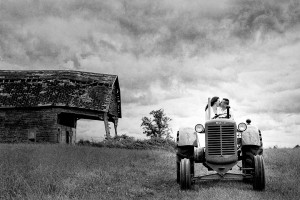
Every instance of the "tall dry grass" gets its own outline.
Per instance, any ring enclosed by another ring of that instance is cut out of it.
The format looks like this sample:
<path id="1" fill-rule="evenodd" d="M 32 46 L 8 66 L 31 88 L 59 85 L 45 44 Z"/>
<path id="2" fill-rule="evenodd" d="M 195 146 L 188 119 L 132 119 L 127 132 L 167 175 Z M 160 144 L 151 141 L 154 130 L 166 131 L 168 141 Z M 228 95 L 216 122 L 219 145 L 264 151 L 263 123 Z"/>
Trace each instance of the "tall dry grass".
<path id="1" fill-rule="evenodd" d="M 300 149 L 269 149 L 265 150 L 266 173 L 267 179 L 266 191 L 262 192 L 253 191 L 251 184 L 231 181 L 213 181 L 197 183 L 191 191 L 181 191 L 176 182 L 175 153 L 162 150 L 136 150 L 90 147 L 91 146 L 71 146 L 44 144 L 0 144 L 0 199 L 7 199 L 299 199 L 300 194 L 299 183 Z M 197 172 L 202 174 L 208 171 L 200 164 L 196 164 Z"/>
<path id="2" fill-rule="evenodd" d="M 152 151 L 104 148 L 77 146 L 72 146 L 39 144 L 35 145 L 23 144 L 0 144 L 0 198 L 5 199 L 130 199 L 154 194 L 156 190 L 145 185 L 153 185 L 162 184 L 157 181 L 164 177 L 171 181 L 172 173 L 169 169 L 172 165 L 173 155 L 165 151 Z M 155 184 L 151 181 L 157 182 Z"/>

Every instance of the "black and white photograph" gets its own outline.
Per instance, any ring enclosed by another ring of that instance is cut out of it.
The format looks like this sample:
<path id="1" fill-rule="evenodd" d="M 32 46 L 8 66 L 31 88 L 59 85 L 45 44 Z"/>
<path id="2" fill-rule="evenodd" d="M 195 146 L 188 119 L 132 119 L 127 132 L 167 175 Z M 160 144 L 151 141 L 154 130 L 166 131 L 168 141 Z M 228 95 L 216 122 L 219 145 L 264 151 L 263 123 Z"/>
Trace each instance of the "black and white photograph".
<path id="1" fill-rule="evenodd" d="M 0 200 L 35 200 L 142 199 L 237 199 L 300 199 L 300 191 L 300 87 L 300 0 L 221 0 L 215 1 L 193 0 L 0 0 Z"/>

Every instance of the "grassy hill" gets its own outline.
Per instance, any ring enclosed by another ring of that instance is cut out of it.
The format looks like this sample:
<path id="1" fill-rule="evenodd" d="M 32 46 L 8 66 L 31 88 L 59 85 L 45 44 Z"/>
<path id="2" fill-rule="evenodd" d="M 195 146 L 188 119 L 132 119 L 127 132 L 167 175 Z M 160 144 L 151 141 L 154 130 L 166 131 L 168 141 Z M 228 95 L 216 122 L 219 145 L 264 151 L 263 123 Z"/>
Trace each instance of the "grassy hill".
<path id="1" fill-rule="evenodd" d="M 176 181 L 175 168 L 175 153 L 163 150 L 137 150 L 93 147 L 89 146 L 73 146 L 42 144 L 0 144 L 0 199 L 7 199 L 121 199 L 298 199 L 300 195 L 299 181 L 300 177 L 300 149 L 265 149 L 266 181 L 266 191 L 260 192 L 253 191 L 251 184 L 235 181 L 213 181 L 197 183 L 192 191 L 181 191 Z M 208 172 L 201 165 L 197 164 L 197 174 Z"/>

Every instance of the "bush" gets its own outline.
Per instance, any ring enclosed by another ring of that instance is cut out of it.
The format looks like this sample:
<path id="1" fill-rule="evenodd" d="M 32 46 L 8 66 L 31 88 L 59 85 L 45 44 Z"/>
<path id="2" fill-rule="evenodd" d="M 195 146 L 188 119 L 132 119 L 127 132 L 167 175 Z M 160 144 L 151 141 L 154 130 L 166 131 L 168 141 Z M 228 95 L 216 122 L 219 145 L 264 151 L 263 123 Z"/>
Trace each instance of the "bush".
<path id="1" fill-rule="evenodd" d="M 89 140 L 85 140 L 81 139 L 76 143 L 79 145 L 91 145 L 91 142 Z"/>
<path id="2" fill-rule="evenodd" d="M 117 136 L 111 138 L 107 138 L 103 141 L 99 142 L 90 142 L 86 140 L 81 140 L 76 144 L 81 145 L 88 145 L 98 147 L 116 148 L 133 149 L 163 149 L 167 150 L 172 151 L 174 150 L 176 146 L 176 142 L 170 139 L 168 139 L 153 137 L 149 139 L 139 140 L 140 139 L 137 140 L 133 137 L 128 136 L 124 134 L 123 135 Z"/>

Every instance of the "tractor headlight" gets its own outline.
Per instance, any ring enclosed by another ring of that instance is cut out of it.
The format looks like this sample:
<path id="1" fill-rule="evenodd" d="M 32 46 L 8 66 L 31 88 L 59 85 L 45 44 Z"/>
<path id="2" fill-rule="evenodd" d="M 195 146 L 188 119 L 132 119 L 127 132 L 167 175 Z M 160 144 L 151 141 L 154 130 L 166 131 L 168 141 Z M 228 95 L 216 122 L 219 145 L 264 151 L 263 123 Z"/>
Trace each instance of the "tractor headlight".
<path id="1" fill-rule="evenodd" d="M 242 124 L 241 122 L 238 126 L 238 130 L 241 131 L 245 131 L 247 129 L 247 125 L 246 124 L 242 122 Z"/>
<path id="2" fill-rule="evenodd" d="M 200 133 L 204 132 L 204 128 L 202 124 L 197 124 L 195 127 L 195 131 L 198 133 Z"/>

